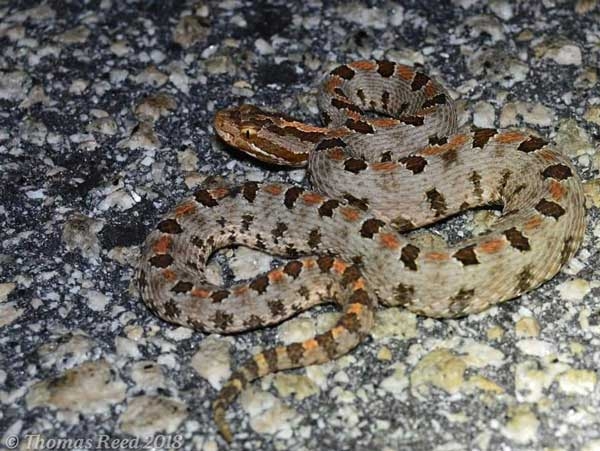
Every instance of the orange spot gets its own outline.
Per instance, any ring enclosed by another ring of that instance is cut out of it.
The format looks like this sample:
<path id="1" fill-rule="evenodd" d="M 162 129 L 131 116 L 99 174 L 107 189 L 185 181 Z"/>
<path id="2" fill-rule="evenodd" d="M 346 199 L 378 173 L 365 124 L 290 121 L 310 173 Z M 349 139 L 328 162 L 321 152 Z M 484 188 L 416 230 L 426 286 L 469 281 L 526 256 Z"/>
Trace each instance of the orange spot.
<path id="1" fill-rule="evenodd" d="M 163 276 L 166 280 L 173 281 L 177 279 L 175 272 L 169 269 L 166 269 L 162 271 Z"/>
<path id="2" fill-rule="evenodd" d="M 353 283 L 353 291 L 354 291 L 365 288 L 365 284 L 364 279 L 360 278 Z"/>
<path id="3" fill-rule="evenodd" d="M 354 222 L 360 218 L 360 214 L 359 210 L 356 209 L 351 207 L 344 207 L 340 209 L 340 212 L 345 219 L 350 222 Z"/>
<path id="4" fill-rule="evenodd" d="M 283 189 L 280 185 L 273 184 L 271 185 L 266 185 L 264 188 L 265 191 L 270 194 L 275 195 L 279 195 L 282 193 Z"/>
<path id="5" fill-rule="evenodd" d="M 358 121 L 362 120 L 362 117 L 360 113 L 359 112 L 346 110 L 345 112 L 347 115 L 349 117 L 356 121 Z"/>
<path id="6" fill-rule="evenodd" d="M 397 65 L 396 67 L 396 71 L 398 76 L 406 81 L 412 81 L 412 80 L 414 76 L 414 71 L 411 67 L 403 65 Z"/>
<path id="7" fill-rule="evenodd" d="M 561 183 L 560 182 L 556 180 L 552 180 L 550 183 L 550 187 L 549 189 L 553 199 L 559 201 L 557 200 L 561 200 L 564 197 L 565 193 L 565 189 Z"/>
<path id="8" fill-rule="evenodd" d="M 192 290 L 191 295 L 191 296 L 201 298 L 206 298 L 210 296 L 211 292 L 207 290 L 197 288 L 197 289 Z"/>
<path id="9" fill-rule="evenodd" d="M 153 251 L 158 254 L 166 254 L 170 248 L 170 247 L 172 243 L 172 238 L 167 235 L 163 235 L 159 240 L 154 243 L 153 247 Z"/>
<path id="10" fill-rule="evenodd" d="M 303 266 L 308 269 L 314 268 L 316 266 L 316 262 L 314 259 L 308 258 L 303 260 Z"/>
<path id="11" fill-rule="evenodd" d="M 426 254 L 425 253 L 424 258 L 429 261 L 444 261 L 449 260 L 449 256 L 447 253 L 437 252 L 430 252 Z"/>
<path id="12" fill-rule="evenodd" d="M 346 269 L 349 266 L 341 260 L 335 259 L 333 263 L 333 267 L 334 271 L 338 273 L 338 274 L 342 274 Z"/>
<path id="13" fill-rule="evenodd" d="M 501 250 L 505 246 L 506 242 L 502 239 L 498 238 L 481 243 L 478 249 L 483 252 L 490 254 L 495 253 Z"/>
<path id="14" fill-rule="evenodd" d="M 377 163 L 373 163 L 369 166 L 375 171 L 384 171 L 393 170 L 397 168 L 397 163 L 393 162 L 375 162 Z"/>
<path id="15" fill-rule="evenodd" d="M 196 209 L 195 205 L 191 202 L 186 202 L 179 205 L 175 208 L 175 216 L 179 218 L 180 217 L 185 216 L 194 212 Z"/>
<path id="16" fill-rule="evenodd" d="M 397 249 L 400 245 L 399 241 L 394 233 L 380 233 L 379 236 L 380 241 L 383 247 L 387 248 L 388 249 Z"/>
<path id="17" fill-rule="evenodd" d="M 359 303 L 352 303 L 354 304 L 350 304 L 348 308 L 346 309 L 346 313 L 352 313 L 358 315 L 362 313 L 363 309 L 363 305 Z"/>
<path id="18" fill-rule="evenodd" d="M 268 277 L 271 282 L 279 282 L 283 280 L 284 276 L 283 272 L 280 270 L 274 270 L 268 273 Z"/>
<path id="19" fill-rule="evenodd" d="M 338 161 L 342 161 L 345 157 L 345 155 L 342 149 L 338 148 L 334 148 L 330 150 L 329 150 L 327 155 L 331 160 Z"/>
<path id="20" fill-rule="evenodd" d="M 540 226 L 542 222 L 542 218 L 539 216 L 535 216 L 529 220 L 524 224 L 524 228 L 527 230 L 531 230 L 536 228 Z"/>
<path id="21" fill-rule="evenodd" d="M 334 339 L 346 333 L 346 328 L 342 326 L 338 326 L 331 329 L 331 334 Z"/>
<path id="22" fill-rule="evenodd" d="M 303 200 L 306 204 L 311 205 L 317 204 L 321 203 L 324 199 L 323 196 L 313 192 L 308 192 L 303 195 Z"/>
<path id="23" fill-rule="evenodd" d="M 356 61 L 349 64 L 350 67 L 360 70 L 364 70 L 368 71 L 373 70 L 376 68 L 376 63 L 373 61 L 365 60 L 361 60 L 363 61 Z"/>
<path id="24" fill-rule="evenodd" d="M 310 340 L 306 340 L 302 345 L 306 351 L 311 351 L 316 349 L 320 347 L 319 346 L 318 342 L 314 339 L 308 339 Z"/>
<path id="25" fill-rule="evenodd" d="M 395 119 L 391 118 L 379 118 L 375 119 L 371 119 L 370 121 L 371 125 L 375 126 L 377 128 L 387 128 L 395 126 L 399 124 L 399 121 Z"/>
<path id="26" fill-rule="evenodd" d="M 434 84 L 430 81 L 425 85 L 424 92 L 425 94 L 428 99 L 433 97 L 434 96 L 438 93 L 437 89 Z"/>
<path id="27" fill-rule="evenodd" d="M 494 140 L 500 143 L 505 143 L 509 144 L 524 141 L 527 136 L 521 132 L 515 131 L 513 132 L 506 132 L 499 134 L 494 137 Z"/>
<path id="28" fill-rule="evenodd" d="M 223 198 L 229 194 L 229 189 L 224 187 L 220 187 L 210 190 L 210 192 L 213 198 L 218 199 L 216 200 Z"/>

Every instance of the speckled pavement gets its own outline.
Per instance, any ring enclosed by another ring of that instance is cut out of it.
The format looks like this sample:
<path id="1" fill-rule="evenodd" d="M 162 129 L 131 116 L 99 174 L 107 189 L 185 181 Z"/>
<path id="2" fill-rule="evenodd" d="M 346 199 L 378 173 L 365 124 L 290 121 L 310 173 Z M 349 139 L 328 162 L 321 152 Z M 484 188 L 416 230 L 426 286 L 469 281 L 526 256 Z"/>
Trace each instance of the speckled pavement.
<path id="1" fill-rule="evenodd" d="M 588 205 L 588 227 L 584 244 L 576 258 L 554 279 L 528 295 L 461 320 L 432 320 L 398 309 L 380 310 L 371 337 L 348 356 L 327 364 L 273 375 L 253 384 L 227 414 L 237 435 L 230 450 L 600 450 L 600 256 L 598 250 L 600 238 L 600 102 L 598 76 L 600 57 L 600 8 L 596 0 L 519 2 L 505 0 L 401 1 L 338 2 L 162 1 L 15 1 L 0 1 L 0 422 L 0 449 L 188 449 L 210 451 L 226 448 L 211 420 L 210 403 L 234 366 L 262 347 L 304 339 L 332 324 L 338 312 L 328 307 L 308 312 L 275 328 L 229 337 L 212 336 L 169 325 L 154 317 L 139 300 L 131 281 L 140 243 L 161 215 L 197 186 L 220 177 L 233 182 L 268 180 L 306 184 L 304 172 L 266 167 L 236 153 L 216 140 L 210 124 L 216 109 L 243 102 L 265 105 L 314 122 L 316 116 L 315 87 L 321 75 L 338 63 L 360 58 L 383 58 L 421 66 L 448 86 L 462 109 L 461 123 L 530 129 L 550 137 L 576 165 L 584 180 Z M 225 251 L 213 261 L 213 277 L 249 277 L 270 267 L 271 258 L 242 248 Z M 434 229 L 453 239 L 483 230 L 492 213 L 478 210 Z"/>

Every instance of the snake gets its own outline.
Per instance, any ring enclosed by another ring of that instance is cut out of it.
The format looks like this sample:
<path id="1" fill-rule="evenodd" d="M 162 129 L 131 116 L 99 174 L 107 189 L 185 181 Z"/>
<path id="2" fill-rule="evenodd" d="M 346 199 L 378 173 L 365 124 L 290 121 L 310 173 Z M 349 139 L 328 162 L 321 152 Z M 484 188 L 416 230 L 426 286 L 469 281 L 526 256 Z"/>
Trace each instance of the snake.
<path id="1" fill-rule="evenodd" d="M 351 351 L 368 336 L 378 307 L 401 306 L 417 314 L 438 318 L 452 318 L 480 312 L 495 304 L 520 296 L 552 278 L 574 255 L 582 242 L 585 226 L 585 210 L 582 183 L 569 159 L 539 136 L 516 130 L 458 127 L 457 108 L 447 89 L 419 68 L 384 60 L 359 60 L 337 66 L 323 78 L 317 97 L 323 126 L 310 125 L 288 115 L 247 104 L 217 111 L 213 127 L 223 142 L 259 160 L 276 165 L 307 168 L 311 189 L 290 184 L 249 181 L 240 185 L 201 186 L 160 220 L 144 242 L 135 279 L 143 300 L 152 313 L 169 322 L 209 333 L 231 334 L 274 325 L 319 304 L 334 303 L 342 312 L 333 328 L 302 342 L 270 347 L 246 360 L 224 383 L 212 405 L 214 421 L 226 442 L 234 437 L 226 419 L 226 410 L 251 381 L 276 371 L 327 362 Z M 206 272 L 208 259 L 219 249 L 236 245 L 249 247 L 284 259 L 280 265 L 249 280 L 220 285 L 210 282 Z M 451 244 L 435 245 L 418 240 L 408 232 L 478 207 L 498 208 L 500 214 L 485 232 Z"/>

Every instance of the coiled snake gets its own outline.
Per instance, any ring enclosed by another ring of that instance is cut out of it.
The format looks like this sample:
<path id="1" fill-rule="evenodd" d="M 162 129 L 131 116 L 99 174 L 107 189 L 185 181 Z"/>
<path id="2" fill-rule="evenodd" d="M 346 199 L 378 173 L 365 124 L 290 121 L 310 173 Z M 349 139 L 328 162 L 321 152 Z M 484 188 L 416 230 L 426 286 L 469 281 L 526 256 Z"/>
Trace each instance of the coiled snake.
<path id="1" fill-rule="evenodd" d="M 370 332 L 375 305 L 401 305 L 416 313 L 436 317 L 454 317 L 476 312 L 530 290 L 551 278 L 575 254 L 581 242 L 586 221 L 582 185 L 571 163 L 543 139 L 517 131 L 478 129 L 458 133 L 455 105 L 444 88 L 421 71 L 388 61 L 358 61 L 337 67 L 325 77 L 318 100 L 326 128 L 304 124 L 282 114 L 266 112 L 247 104 L 218 112 L 213 125 L 225 142 L 267 162 L 308 168 L 314 192 L 293 185 L 248 182 L 241 186 L 201 189 L 173 209 L 146 238 L 137 275 L 139 289 L 146 305 L 163 320 L 208 332 L 231 333 L 276 324 L 297 313 L 324 302 L 337 302 L 344 311 L 334 328 L 305 342 L 270 348 L 251 358 L 226 381 L 213 405 L 214 417 L 222 435 L 228 440 L 233 436 L 225 420 L 225 409 L 251 380 L 278 370 L 326 362 L 351 350 Z M 226 287 L 209 284 L 204 273 L 207 260 L 215 250 L 236 243 L 290 259 L 286 264 L 250 281 Z M 502 205 L 502 214 L 485 234 L 442 248 L 429 248 L 400 233 L 429 224 L 470 208 L 493 204 Z"/>

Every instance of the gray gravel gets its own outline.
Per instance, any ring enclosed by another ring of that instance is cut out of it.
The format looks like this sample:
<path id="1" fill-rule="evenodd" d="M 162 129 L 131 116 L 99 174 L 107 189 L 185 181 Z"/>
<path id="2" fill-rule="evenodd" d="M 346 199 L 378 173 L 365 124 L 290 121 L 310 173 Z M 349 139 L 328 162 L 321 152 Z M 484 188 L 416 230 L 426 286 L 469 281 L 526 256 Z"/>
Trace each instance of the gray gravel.
<path id="1" fill-rule="evenodd" d="M 350 355 L 330 364 L 274 375 L 254 384 L 228 412 L 237 437 L 230 449 L 261 450 L 600 450 L 600 287 L 598 246 L 600 193 L 600 99 L 597 82 L 600 51 L 600 10 L 596 0 L 526 2 L 502 0 L 324 2 L 176 1 L 13 1 L 0 1 L 0 438 L 6 448 L 20 440 L 19 449 L 75 449 L 142 448 L 216 450 L 226 447 L 211 421 L 210 404 L 231 369 L 255 351 L 279 341 L 293 342 L 326 328 L 337 316 L 328 306 L 305 314 L 278 327 L 230 337 L 210 336 L 161 322 L 144 307 L 131 284 L 138 247 L 155 222 L 193 188 L 218 176 L 230 181 L 267 180 L 306 184 L 304 172 L 266 167 L 236 153 L 215 139 L 211 124 L 215 110 L 245 101 L 284 111 L 312 123 L 316 120 L 315 87 L 320 76 L 337 63 L 364 58 L 384 58 L 422 66 L 445 83 L 459 103 L 464 124 L 527 128 L 552 138 L 577 166 L 584 181 L 589 204 L 588 229 L 582 250 L 565 270 L 534 292 L 475 316 L 457 320 L 431 320 L 397 309 L 381 310 L 371 337 Z M 224 272 L 242 279 L 270 267 L 270 258 L 241 249 L 223 252 L 213 268 L 218 279 L 223 259 L 231 262 Z M 451 239 L 483 229 L 490 214 L 469 213 L 438 228 Z"/>

